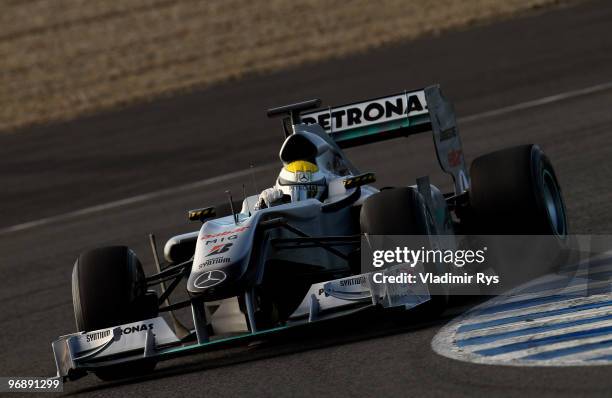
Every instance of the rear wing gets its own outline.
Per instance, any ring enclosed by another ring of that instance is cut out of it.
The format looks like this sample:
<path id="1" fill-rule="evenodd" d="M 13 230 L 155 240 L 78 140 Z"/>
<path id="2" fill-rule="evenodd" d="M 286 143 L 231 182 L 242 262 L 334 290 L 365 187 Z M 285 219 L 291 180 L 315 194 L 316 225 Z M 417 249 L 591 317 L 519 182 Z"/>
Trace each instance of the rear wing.
<path id="1" fill-rule="evenodd" d="M 301 122 L 308 124 L 319 124 L 342 149 L 400 137 L 404 137 L 432 130 L 437 157 L 442 170 L 453 177 L 456 195 L 465 192 L 469 187 L 469 177 L 465 163 L 461 141 L 456 124 L 456 120 L 452 104 L 444 98 L 438 84 L 427 88 L 345 105 L 301 113 Z"/>

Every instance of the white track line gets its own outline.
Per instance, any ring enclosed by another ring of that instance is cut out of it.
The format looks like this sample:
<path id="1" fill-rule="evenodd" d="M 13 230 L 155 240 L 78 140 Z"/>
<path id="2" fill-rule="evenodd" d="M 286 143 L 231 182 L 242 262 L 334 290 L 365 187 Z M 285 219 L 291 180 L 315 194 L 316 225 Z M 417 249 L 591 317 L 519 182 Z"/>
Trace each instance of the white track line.
<path id="1" fill-rule="evenodd" d="M 66 213 L 18 224 L 0 229 L 0 235 L 16 232 L 67 220 L 84 215 L 88 215 L 149 200 L 167 195 L 194 189 L 249 175 L 251 169 L 229 173 L 191 183 L 135 196 L 123 199 L 89 207 Z M 561 93 L 484 112 L 457 119 L 458 123 L 469 123 L 475 121 L 536 107 L 573 98 L 596 93 L 612 89 L 612 82 L 608 82 L 581 89 L 572 90 Z M 275 163 L 260 166 L 253 168 L 254 172 L 270 169 L 279 166 Z"/>
<path id="2" fill-rule="evenodd" d="M 612 82 L 607 82 L 581 89 L 572 90 L 557 94 L 505 107 L 457 119 L 460 122 L 470 122 L 486 118 L 503 115 L 517 111 L 536 107 L 573 98 L 596 93 L 612 89 Z"/>
<path id="3" fill-rule="evenodd" d="M 156 191 L 106 203 L 89 207 L 66 213 L 19 224 L 0 229 L 0 235 L 24 230 L 67 220 L 77 217 L 91 214 L 150 200 L 169 195 L 192 190 L 234 179 L 247 176 L 254 173 L 270 169 L 279 165 L 275 164 L 268 164 L 239 171 L 225 174 L 174 187 Z"/>

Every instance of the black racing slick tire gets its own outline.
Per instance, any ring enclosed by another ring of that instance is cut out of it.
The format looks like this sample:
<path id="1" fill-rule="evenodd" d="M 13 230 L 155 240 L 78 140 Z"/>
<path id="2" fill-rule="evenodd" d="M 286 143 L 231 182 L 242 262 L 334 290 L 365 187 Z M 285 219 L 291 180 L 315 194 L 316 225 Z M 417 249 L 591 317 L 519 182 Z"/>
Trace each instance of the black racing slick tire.
<path id="1" fill-rule="evenodd" d="M 549 272 L 553 272 L 568 261 L 568 225 L 563 197 L 554 169 L 549 159 L 537 145 L 529 144 L 505 149 L 484 155 L 474 160 L 470 169 L 471 184 L 469 194 L 469 198 L 471 218 L 469 230 L 488 246 L 488 253 L 505 286 L 512 287 L 525 281 Z"/>
<path id="2" fill-rule="evenodd" d="M 425 203 L 422 197 L 417 190 L 407 187 L 401 187 L 397 188 L 392 188 L 381 191 L 367 198 L 362 207 L 360 215 L 360 224 L 362 233 L 366 233 L 372 235 L 425 235 L 429 233 Z"/>
<path id="3" fill-rule="evenodd" d="M 471 186 L 469 194 L 471 208 L 476 217 L 477 233 L 502 234 L 555 235 L 563 239 L 567 234 L 567 219 L 560 186 L 553 167 L 549 159 L 537 145 L 529 144 L 503 149 L 474 159 L 470 169 Z"/>
<path id="4" fill-rule="evenodd" d="M 422 196 L 416 189 L 409 187 L 397 187 L 383 190 L 367 198 L 362 207 L 360 215 L 360 225 L 362 234 L 375 235 L 416 235 L 421 236 L 436 235 L 437 233 L 433 219 Z M 430 316 L 435 316 L 442 312 L 448 303 L 448 292 L 442 291 L 439 285 L 428 285 L 432 299 L 421 308 L 427 307 L 427 311 Z"/>
<path id="5" fill-rule="evenodd" d="M 76 324 L 78 331 L 88 331 L 102 329 L 156 317 L 158 313 L 157 297 L 155 293 L 147 291 L 144 273 L 140 262 L 133 251 L 124 246 L 110 246 L 87 251 L 78 256 L 74 266 L 72 277 L 72 286 L 73 302 Z M 110 380 L 144 374 L 152 371 L 155 366 L 155 362 L 147 360 L 125 365 L 117 365 L 100 369 L 95 371 L 96 375 L 104 380 Z"/>

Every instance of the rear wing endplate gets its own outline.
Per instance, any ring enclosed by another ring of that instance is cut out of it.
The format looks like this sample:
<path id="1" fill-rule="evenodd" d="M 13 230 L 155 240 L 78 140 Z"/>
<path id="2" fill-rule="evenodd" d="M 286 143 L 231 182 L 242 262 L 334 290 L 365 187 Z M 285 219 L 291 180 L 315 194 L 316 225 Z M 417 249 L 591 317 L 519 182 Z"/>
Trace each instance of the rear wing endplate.
<path id="1" fill-rule="evenodd" d="M 334 140 L 342 149 L 400 137 L 404 137 L 432 130 L 437 157 L 442 170 L 453 177 L 456 195 L 465 192 L 469 187 L 469 177 L 465 163 L 461 141 L 456 124 L 456 120 L 452 104 L 444 98 L 438 85 L 434 85 L 423 89 L 336 107 L 305 112 L 301 114 L 301 122 L 308 124 L 319 124 Z"/>

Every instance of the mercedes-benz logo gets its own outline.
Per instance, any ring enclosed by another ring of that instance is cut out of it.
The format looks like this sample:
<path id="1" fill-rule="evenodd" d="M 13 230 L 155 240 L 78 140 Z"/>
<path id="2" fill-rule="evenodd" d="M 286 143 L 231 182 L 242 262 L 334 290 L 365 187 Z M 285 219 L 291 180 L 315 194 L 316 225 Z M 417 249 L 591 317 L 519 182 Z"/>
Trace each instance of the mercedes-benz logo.
<path id="1" fill-rule="evenodd" d="M 201 289 L 209 288 L 218 284 L 222 282 L 226 279 L 226 275 L 223 271 L 219 270 L 211 270 L 205 272 L 201 274 L 195 279 L 194 284 L 195 288 L 203 288 Z"/>
<path id="2" fill-rule="evenodd" d="M 301 172 L 298 172 L 297 175 L 298 178 L 297 178 L 299 182 L 309 182 L 310 178 L 308 177 L 310 176 L 305 173 Z"/>

